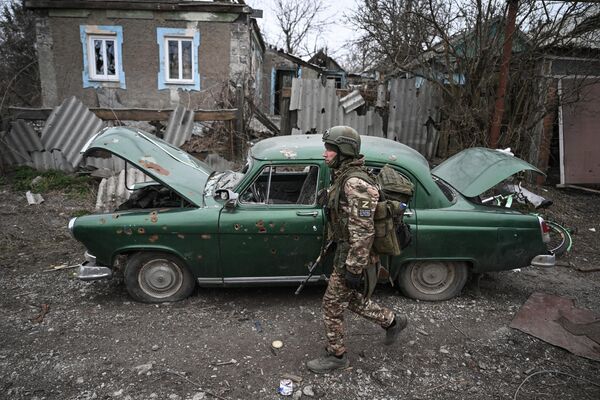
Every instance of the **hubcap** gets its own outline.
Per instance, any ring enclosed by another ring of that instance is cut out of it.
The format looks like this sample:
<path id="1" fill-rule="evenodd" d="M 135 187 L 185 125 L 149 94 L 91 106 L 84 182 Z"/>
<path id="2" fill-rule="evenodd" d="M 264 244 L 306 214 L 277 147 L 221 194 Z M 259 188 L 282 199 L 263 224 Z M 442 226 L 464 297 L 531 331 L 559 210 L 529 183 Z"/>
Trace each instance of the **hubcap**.
<path id="1" fill-rule="evenodd" d="M 180 288 L 183 281 L 183 275 L 181 270 L 177 264 L 165 259 L 156 259 L 148 262 L 142 267 L 138 276 L 138 281 L 141 289 L 146 293 L 154 297 L 164 298 L 174 295 Z"/>
<path id="2" fill-rule="evenodd" d="M 436 294 L 444 292 L 453 282 L 455 279 L 455 274 L 454 265 L 450 263 L 431 262 L 419 263 L 414 267 L 411 274 L 411 278 L 416 288 L 420 291 L 427 294 Z"/>

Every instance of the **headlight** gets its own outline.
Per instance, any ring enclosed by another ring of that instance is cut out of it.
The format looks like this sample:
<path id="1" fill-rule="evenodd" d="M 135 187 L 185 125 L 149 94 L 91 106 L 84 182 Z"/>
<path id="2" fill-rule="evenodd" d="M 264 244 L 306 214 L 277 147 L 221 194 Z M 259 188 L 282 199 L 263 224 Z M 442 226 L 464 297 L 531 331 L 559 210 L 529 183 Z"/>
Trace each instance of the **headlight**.
<path id="1" fill-rule="evenodd" d="M 71 218 L 68 224 L 68 228 L 70 233 L 73 238 L 75 238 L 73 232 L 74 225 L 77 218 L 78 217 Z"/>

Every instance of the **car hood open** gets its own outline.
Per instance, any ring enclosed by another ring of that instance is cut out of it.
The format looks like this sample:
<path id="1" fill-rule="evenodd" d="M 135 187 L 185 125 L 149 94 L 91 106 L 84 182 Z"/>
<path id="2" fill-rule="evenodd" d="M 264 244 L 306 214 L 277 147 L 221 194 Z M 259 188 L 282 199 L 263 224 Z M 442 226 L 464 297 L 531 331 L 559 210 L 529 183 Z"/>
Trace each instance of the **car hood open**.
<path id="1" fill-rule="evenodd" d="M 469 148 L 451 157 L 432 170 L 432 174 L 451 184 L 458 192 L 467 197 L 471 197 L 478 196 L 502 181 L 521 171 L 530 170 L 544 175 L 538 168 L 506 152 L 485 148 Z"/>
<path id="2" fill-rule="evenodd" d="M 81 151 L 85 156 L 98 149 L 107 151 L 127 161 L 141 170 L 154 180 L 172 189 L 195 206 L 203 206 L 203 190 L 209 176 L 213 171 L 209 166 L 170 144 L 150 134 L 140 130 L 122 127 L 114 127 L 102 130 L 87 143 Z"/>

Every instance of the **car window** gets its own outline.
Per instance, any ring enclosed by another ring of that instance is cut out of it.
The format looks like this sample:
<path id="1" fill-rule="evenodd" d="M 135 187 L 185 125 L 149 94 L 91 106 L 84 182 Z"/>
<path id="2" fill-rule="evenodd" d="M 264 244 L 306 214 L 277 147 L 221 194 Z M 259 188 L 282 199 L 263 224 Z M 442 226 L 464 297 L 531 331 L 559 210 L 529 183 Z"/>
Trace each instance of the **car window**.
<path id="1" fill-rule="evenodd" d="M 242 203 L 253 204 L 282 204 L 315 205 L 316 199 L 319 173 L 319 169 L 317 165 L 281 165 L 277 166 L 265 166 L 258 175 L 256 179 L 241 193 L 240 200 Z"/>
<path id="2" fill-rule="evenodd" d="M 437 185 L 441 190 L 442 192 L 449 201 L 453 202 L 455 198 L 455 196 L 454 192 L 451 187 L 442 180 L 434 176 L 432 176 L 432 177 Z"/>

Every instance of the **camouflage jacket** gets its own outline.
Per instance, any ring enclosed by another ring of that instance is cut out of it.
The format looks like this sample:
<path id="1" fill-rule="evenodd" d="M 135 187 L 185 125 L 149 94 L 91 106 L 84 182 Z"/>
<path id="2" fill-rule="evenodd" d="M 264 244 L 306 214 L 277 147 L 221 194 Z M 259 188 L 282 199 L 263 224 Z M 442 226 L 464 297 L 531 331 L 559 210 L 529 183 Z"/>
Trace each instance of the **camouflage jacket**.
<path id="1" fill-rule="evenodd" d="M 332 239 L 338 242 L 338 249 L 347 255 L 342 254 L 342 259 L 336 263 L 343 264 L 348 271 L 358 274 L 370 264 L 371 250 L 374 238 L 374 213 L 379 197 L 379 192 L 375 184 L 355 175 L 361 175 L 368 178 L 367 172 L 364 168 L 364 158 L 343 163 L 340 167 L 333 172 L 333 183 L 328 192 L 329 230 Z M 339 201 L 336 208 L 336 197 Z M 343 265 L 335 265 L 337 269 Z"/>

